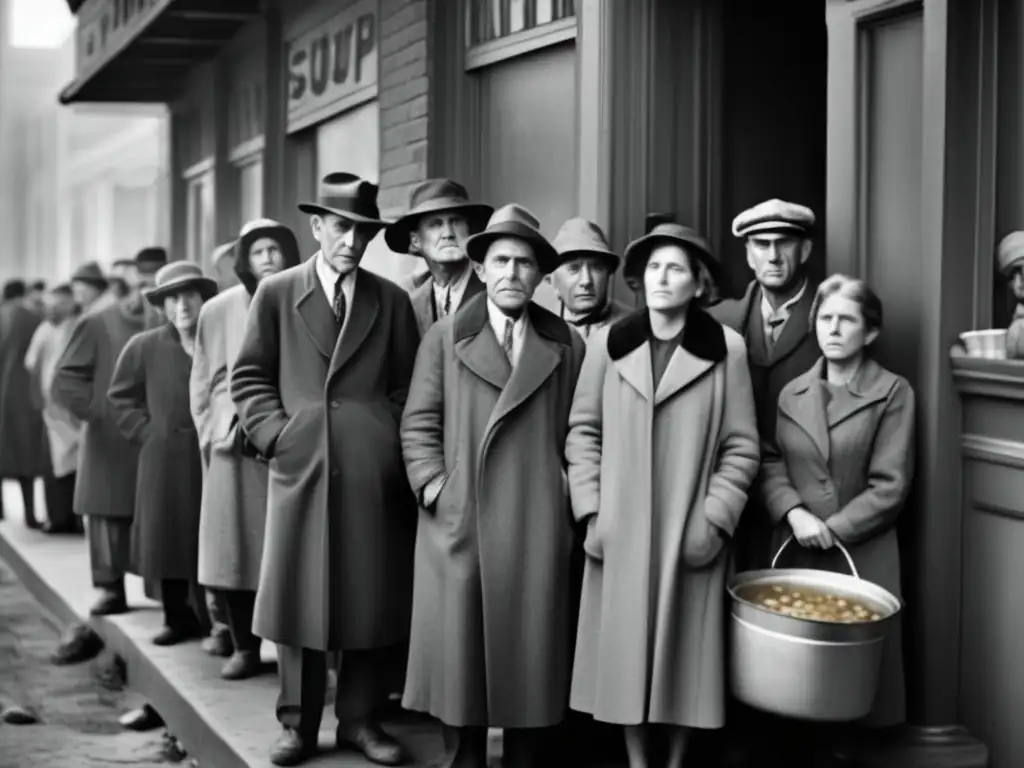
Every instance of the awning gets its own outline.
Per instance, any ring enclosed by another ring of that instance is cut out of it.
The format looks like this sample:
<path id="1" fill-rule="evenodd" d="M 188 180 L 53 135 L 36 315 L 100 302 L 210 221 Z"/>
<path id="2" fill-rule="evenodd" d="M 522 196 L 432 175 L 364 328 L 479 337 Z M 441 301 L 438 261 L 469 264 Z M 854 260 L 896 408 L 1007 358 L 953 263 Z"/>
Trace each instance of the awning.
<path id="1" fill-rule="evenodd" d="M 225 44 L 239 32 L 244 25 L 261 14 L 261 0 L 140 0 L 126 4 L 117 0 L 69 0 L 69 5 L 78 5 L 78 27 L 76 31 L 76 79 L 62 90 L 59 103 L 104 102 L 164 103 L 179 97 L 185 79 L 192 68 L 215 57 Z"/>

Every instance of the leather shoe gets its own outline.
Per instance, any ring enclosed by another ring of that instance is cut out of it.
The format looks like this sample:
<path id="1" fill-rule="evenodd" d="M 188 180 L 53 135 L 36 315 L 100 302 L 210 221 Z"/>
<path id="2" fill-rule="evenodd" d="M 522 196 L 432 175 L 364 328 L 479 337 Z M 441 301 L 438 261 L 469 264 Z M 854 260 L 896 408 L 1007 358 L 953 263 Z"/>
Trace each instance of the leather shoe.
<path id="1" fill-rule="evenodd" d="M 275 743 L 271 747 L 269 755 L 271 763 L 278 766 L 292 766 L 299 765 L 312 755 L 315 748 L 315 744 L 310 745 L 297 730 L 285 727 Z"/>
<path id="2" fill-rule="evenodd" d="M 119 724 L 126 729 L 138 732 L 149 731 L 160 727 L 165 724 L 160 715 L 148 703 L 142 706 L 128 712 L 119 718 Z"/>
<path id="3" fill-rule="evenodd" d="M 210 655 L 227 658 L 231 656 L 235 651 L 229 632 L 221 630 L 222 631 L 216 631 L 202 640 L 202 649 Z"/>
<path id="4" fill-rule="evenodd" d="M 90 609 L 90 615 L 95 616 L 104 616 L 122 614 L 128 612 L 128 607 L 124 595 L 110 590 L 102 590 L 101 595 Z"/>
<path id="5" fill-rule="evenodd" d="M 243 680 L 258 675 L 261 670 L 261 660 L 258 652 L 248 651 L 236 651 L 223 666 L 221 672 L 221 677 L 226 680 Z"/>
<path id="6" fill-rule="evenodd" d="M 160 646 L 169 646 L 178 644 L 197 637 L 201 634 L 193 628 L 172 626 L 165 626 L 162 631 L 153 638 L 153 644 Z"/>
<path id="7" fill-rule="evenodd" d="M 404 764 L 407 760 L 407 755 L 401 744 L 385 732 L 377 722 L 367 719 L 348 724 L 338 726 L 336 736 L 339 747 L 351 747 L 361 751 L 368 760 L 381 765 L 396 766 Z"/>

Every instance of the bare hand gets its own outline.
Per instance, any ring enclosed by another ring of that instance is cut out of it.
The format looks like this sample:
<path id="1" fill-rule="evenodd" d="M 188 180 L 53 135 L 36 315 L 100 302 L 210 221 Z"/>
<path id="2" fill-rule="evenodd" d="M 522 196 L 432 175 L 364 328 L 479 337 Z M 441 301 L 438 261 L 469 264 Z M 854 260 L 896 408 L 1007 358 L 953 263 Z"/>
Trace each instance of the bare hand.
<path id="1" fill-rule="evenodd" d="M 802 507 L 796 507 L 788 513 L 787 520 L 799 545 L 809 548 L 829 549 L 833 547 L 835 543 L 834 535 L 826 523 Z"/>

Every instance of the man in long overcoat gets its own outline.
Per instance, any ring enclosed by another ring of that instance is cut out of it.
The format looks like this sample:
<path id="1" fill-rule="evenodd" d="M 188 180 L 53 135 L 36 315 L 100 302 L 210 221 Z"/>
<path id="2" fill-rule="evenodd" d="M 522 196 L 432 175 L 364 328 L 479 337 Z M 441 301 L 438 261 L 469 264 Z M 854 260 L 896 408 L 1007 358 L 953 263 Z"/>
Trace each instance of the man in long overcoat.
<path id="1" fill-rule="evenodd" d="M 50 465 L 40 402 L 33 389 L 34 382 L 24 363 L 29 346 L 42 318 L 30 305 L 25 283 L 20 280 L 13 280 L 4 285 L 3 296 L 4 300 L 0 307 L 0 479 L 13 479 L 19 481 L 23 499 L 25 524 L 32 529 L 40 527 L 35 515 L 34 494 L 35 479 L 48 475 Z M 0 518 L 3 517 L 2 493 L 0 495 Z"/>
<path id="2" fill-rule="evenodd" d="M 163 310 L 168 320 L 160 326 L 142 332 L 129 339 L 117 361 L 107 394 L 123 436 L 139 450 L 131 551 L 134 571 L 145 579 L 160 584 L 165 626 L 153 640 L 156 645 L 172 645 L 197 636 L 203 627 L 188 600 L 196 582 L 202 490 L 202 472 L 198 441 L 189 404 L 189 383 L 199 311 L 203 303 L 218 292 L 215 280 L 203 276 L 200 267 L 187 261 L 178 261 L 166 265 L 157 273 L 155 287 L 145 292 L 146 301 Z"/>
<path id="3" fill-rule="evenodd" d="M 429 277 L 417 284 L 410 282 L 410 295 L 421 336 L 436 321 L 457 311 L 462 304 L 484 289 L 465 251 L 467 239 L 482 229 L 493 210 L 490 206 L 471 202 L 465 187 L 449 179 L 432 179 L 422 183 L 411 192 L 410 211 L 387 227 L 383 236 L 391 251 L 422 257 L 429 270 Z"/>
<path id="4" fill-rule="evenodd" d="M 723 301 L 709 310 L 716 319 L 740 333 L 746 342 L 760 436 L 774 435 L 779 393 L 787 383 L 809 369 L 821 354 L 808 316 L 816 287 L 808 278 L 806 266 L 813 249 L 811 234 L 815 219 L 813 212 L 804 206 L 773 199 L 757 205 L 737 215 L 732 224 L 733 235 L 745 240 L 748 265 L 755 275 L 741 299 Z M 770 562 L 771 523 L 755 493 L 751 493 L 751 503 L 741 519 L 734 541 L 737 569 L 743 570 L 767 567 Z"/>
<path id="5" fill-rule="evenodd" d="M 138 450 L 122 435 L 117 423 L 117 416 L 106 395 L 117 359 L 128 340 L 137 333 L 163 324 L 163 317 L 144 300 L 142 291 L 153 285 L 156 273 L 167 261 L 165 249 L 152 247 L 141 250 L 136 258 L 136 268 L 129 273 L 131 290 L 127 296 L 104 308 L 93 307 L 79 318 L 55 370 L 51 393 L 54 402 L 66 408 L 85 425 L 81 447 L 74 501 L 75 514 L 86 517 L 93 584 L 101 593 L 91 610 L 94 616 L 126 612 L 123 577 L 130 570 L 131 548 L 131 522 L 134 515 Z"/>
<path id="6" fill-rule="evenodd" d="M 325 697 L 326 651 L 341 651 L 336 704 L 338 744 L 353 745 L 374 762 L 395 766 L 406 759 L 403 748 L 380 728 L 379 713 L 395 683 L 391 679 L 401 661 L 393 658 L 408 639 L 416 504 L 404 474 L 398 429 L 420 337 L 408 295 L 396 285 L 358 266 L 369 241 L 383 225 L 376 202 L 377 186 L 350 173 L 332 173 L 323 179 L 318 201 L 298 206 L 310 216 L 312 232 L 321 249 L 307 263 L 261 280 L 252 299 L 240 348 L 231 377 L 231 394 L 248 440 L 270 462 L 266 535 L 253 626 L 255 634 L 278 644 L 281 690 L 276 713 L 284 728 L 270 755 L 276 765 L 295 765 L 314 753 Z"/>
<path id="7" fill-rule="evenodd" d="M 242 342 L 242 336 L 252 297 L 260 280 L 300 264 L 299 247 L 294 233 L 286 226 L 270 219 L 256 219 L 244 225 L 232 250 L 236 284 L 207 302 L 200 313 L 190 382 L 192 414 L 196 425 L 205 473 L 199 543 L 199 583 L 219 596 L 226 612 L 234 652 L 221 671 L 224 679 L 244 679 L 260 671 L 260 640 L 251 630 L 262 555 L 267 506 L 268 464 L 246 447 L 247 440 L 239 425 L 237 410 L 229 392 L 231 371 Z"/>
<path id="8" fill-rule="evenodd" d="M 536 217 L 518 205 L 507 206 L 494 213 L 486 229 L 467 242 L 468 255 L 477 263 L 487 290 L 429 329 L 420 348 L 402 424 L 402 446 L 409 480 L 420 501 L 410 653 L 403 704 L 406 708 L 429 713 L 443 722 L 446 767 L 485 768 L 487 727 L 504 727 L 505 768 L 553 764 L 549 729 L 564 721 L 571 663 L 570 557 L 573 535 L 565 472 L 564 447 L 571 401 L 584 354 L 584 342 L 559 317 L 530 301 L 543 276 L 557 266 L 557 254 L 540 233 Z"/>

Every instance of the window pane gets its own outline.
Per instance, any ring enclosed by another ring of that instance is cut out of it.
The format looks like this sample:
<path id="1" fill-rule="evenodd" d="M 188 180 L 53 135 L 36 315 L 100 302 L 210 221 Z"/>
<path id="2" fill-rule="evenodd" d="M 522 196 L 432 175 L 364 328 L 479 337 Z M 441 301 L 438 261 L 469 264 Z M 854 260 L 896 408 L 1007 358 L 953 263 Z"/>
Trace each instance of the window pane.
<path id="1" fill-rule="evenodd" d="M 516 33 L 575 16 L 575 0 L 463 0 L 466 4 L 466 44 L 470 47 L 489 42 Z"/>

